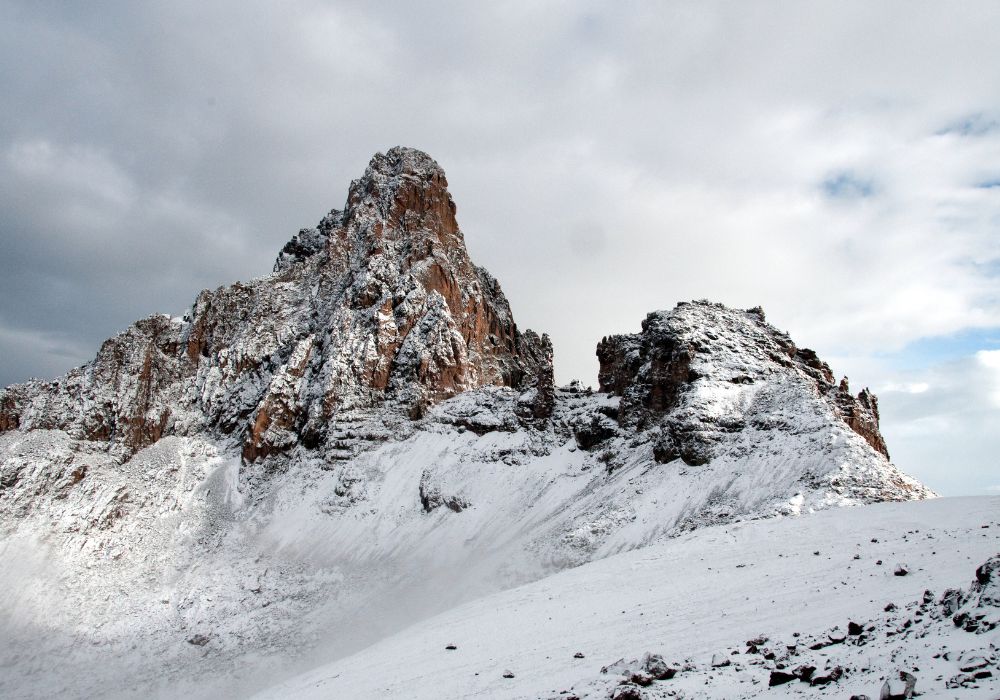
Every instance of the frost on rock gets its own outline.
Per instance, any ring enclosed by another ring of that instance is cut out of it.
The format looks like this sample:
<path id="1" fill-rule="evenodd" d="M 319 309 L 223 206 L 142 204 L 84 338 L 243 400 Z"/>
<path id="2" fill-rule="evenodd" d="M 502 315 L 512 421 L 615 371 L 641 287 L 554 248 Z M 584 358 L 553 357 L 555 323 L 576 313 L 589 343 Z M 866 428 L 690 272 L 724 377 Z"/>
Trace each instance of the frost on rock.
<path id="1" fill-rule="evenodd" d="M 176 323 L 159 315 L 143 320 L 104 344 L 94 361 L 54 382 L 32 382 L 8 388 L 0 396 L 0 430 L 61 429 L 79 439 L 108 442 L 124 457 L 168 435 L 210 434 L 238 439 L 249 462 L 284 452 L 300 444 L 313 449 L 327 445 L 338 420 L 365 410 L 388 405 L 417 417 L 431 404 L 478 386 L 497 385 L 525 390 L 539 384 L 551 386 L 551 346 L 545 336 L 519 332 L 498 282 L 470 261 L 443 171 L 429 156 L 411 149 L 396 148 L 374 157 L 364 175 L 352 183 L 344 211 L 333 210 L 315 229 L 303 229 L 281 250 L 272 276 L 200 293 L 186 319 Z M 536 412 L 544 419 L 544 401 Z"/>
<path id="2" fill-rule="evenodd" d="M 695 467 L 722 461 L 769 459 L 778 470 L 784 466 L 797 468 L 804 487 L 826 485 L 832 492 L 861 501 L 924 498 L 931 492 L 891 467 L 878 424 L 877 399 L 867 389 L 852 397 L 846 379 L 836 384 L 832 371 L 813 351 L 797 347 L 787 335 L 767 324 L 760 308 L 742 311 L 706 302 L 681 302 L 674 310 L 649 313 L 639 334 L 605 337 L 598 346 L 600 390 L 622 397 L 616 420 L 626 427 L 652 434 L 654 457 L 659 462 Z M 809 451 L 821 452 L 841 462 L 837 467 L 810 465 Z"/>

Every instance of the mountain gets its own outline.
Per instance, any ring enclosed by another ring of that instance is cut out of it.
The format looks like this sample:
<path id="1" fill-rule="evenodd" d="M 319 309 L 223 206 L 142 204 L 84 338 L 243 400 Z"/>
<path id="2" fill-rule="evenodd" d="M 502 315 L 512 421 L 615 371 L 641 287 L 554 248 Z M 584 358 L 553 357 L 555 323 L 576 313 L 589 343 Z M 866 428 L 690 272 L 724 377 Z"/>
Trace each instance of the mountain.
<path id="1" fill-rule="evenodd" d="M 201 293 L 183 317 L 151 316 L 104 343 L 93 361 L 57 380 L 14 385 L 0 393 L 0 585 L 9 593 L 0 605 L 0 695 L 10 697 L 66 696 L 239 697 L 303 669 L 347 654 L 455 605 L 619 553 L 655 545 L 704 527 L 872 502 L 919 500 L 934 494 L 893 467 L 879 429 L 877 400 L 867 389 L 856 395 L 814 354 L 768 324 L 760 308 L 743 311 L 699 300 L 647 315 L 639 334 L 605 337 L 598 346 L 599 388 L 554 387 L 549 337 L 519 330 L 498 282 L 469 259 L 443 171 L 429 156 L 413 149 L 395 148 L 374 157 L 362 177 L 351 183 L 346 204 L 285 244 L 269 277 Z"/>
<path id="2" fill-rule="evenodd" d="M 104 343 L 94 361 L 55 382 L 35 382 L 8 388 L 0 400 L 0 430 L 58 429 L 77 439 L 107 442 L 126 457 L 166 436 L 210 433 L 240 440 L 244 457 L 252 461 L 296 446 L 333 449 L 340 421 L 354 419 L 369 407 L 387 405 L 415 417 L 429 404 L 485 384 L 524 389 L 544 378 L 551 385 L 551 346 L 547 338 L 518 331 L 497 280 L 470 261 L 442 169 L 419 150 L 396 148 L 374 157 L 362 178 L 352 182 L 344 211 L 331 211 L 315 229 L 303 229 L 281 250 L 272 277 L 201 293 L 183 319 L 153 315 Z M 542 394 L 533 410 L 541 416 L 548 410 Z"/>

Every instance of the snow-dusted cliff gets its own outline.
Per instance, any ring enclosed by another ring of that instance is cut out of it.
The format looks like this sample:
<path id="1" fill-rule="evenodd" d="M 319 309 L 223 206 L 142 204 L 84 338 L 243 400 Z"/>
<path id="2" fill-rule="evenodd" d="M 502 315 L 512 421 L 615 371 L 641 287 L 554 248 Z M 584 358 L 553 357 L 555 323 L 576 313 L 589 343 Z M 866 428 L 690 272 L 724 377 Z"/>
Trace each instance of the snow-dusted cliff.
<path id="1" fill-rule="evenodd" d="M 893 468 L 878 429 L 877 402 L 867 390 L 854 397 L 821 360 L 766 323 L 763 312 L 694 301 L 648 316 L 639 334 L 602 340 L 600 390 L 553 386 L 549 338 L 518 329 L 498 283 L 469 259 L 441 167 L 419 150 L 396 148 L 374 157 L 363 177 L 352 184 L 347 204 L 286 244 L 270 277 L 201 293 L 184 318 L 149 317 L 104 344 L 93 362 L 53 382 L 34 381 L 0 391 L 0 549 L 7 565 L 0 573 L 1 696 L 107 696 L 109 679 L 125 679 L 121 695 L 236 696 L 317 660 L 330 660 L 460 602 L 708 525 L 888 500 L 924 499 L 931 492 Z M 55 657 L 63 659 L 60 674 L 45 670 Z"/>
<path id="2" fill-rule="evenodd" d="M 282 249 L 271 277 L 202 292 L 183 319 L 152 315 L 104 344 L 93 362 L 53 382 L 33 382 L 8 388 L 0 397 L 0 430 L 59 429 L 78 439 L 110 443 L 123 458 L 169 434 L 229 436 L 241 442 L 244 456 L 252 461 L 301 444 L 337 455 L 339 424 L 374 406 L 418 417 L 428 404 L 482 385 L 500 385 L 523 389 L 551 381 L 551 347 L 547 338 L 518 331 L 498 282 L 469 259 L 442 169 L 423 152 L 398 147 L 373 158 L 364 175 L 352 183 L 344 211 L 331 211 L 315 229 L 304 229 Z M 542 417 L 548 409 L 542 395 L 532 410 Z"/>

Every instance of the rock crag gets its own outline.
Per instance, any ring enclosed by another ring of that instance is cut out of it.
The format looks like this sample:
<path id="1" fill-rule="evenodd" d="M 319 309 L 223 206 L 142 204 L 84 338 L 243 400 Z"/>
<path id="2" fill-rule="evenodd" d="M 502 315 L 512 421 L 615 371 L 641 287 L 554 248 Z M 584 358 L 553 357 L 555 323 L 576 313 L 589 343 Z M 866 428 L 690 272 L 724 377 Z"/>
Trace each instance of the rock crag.
<path id="1" fill-rule="evenodd" d="M 606 336 L 597 347 L 600 390 L 621 397 L 617 419 L 624 424 L 642 430 L 658 424 L 661 433 L 657 448 L 657 460 L 664 461 L 680 458 L 690 465 L 704 464 L 713 457 L 713 447 L 725 433 L 738 432 L 749 426 L 760 428 L 788 419 L 755 415 L 762 384 L 796 385 L 804 393 L 820 398 L 831 411 L 886 459 L 890 456 L 880 431 L 877 399 L 867 388 L 854 397 L 850 392 L 846 378 L 837 383 L 829 366 L 811 350 L 797 347 L 788 335 L 767 324 L 762 308 L 740 311 L 704 301 L 680 302 L 674 310 L 653 312 L 645 318 L 640 334 Z"/>
<path id="2" fill-rule="evenodd" d="M 428 155 L 414 149 L 394 148 L 373 158 L 363 176 L 352 183 L 344 210 L 333 210 L 313 229 L 303 229 L 282 248 L 270 277 L 202 292 L 182 320 L 157 315 L 138 322 L 103 345 L 94 361 L 56 381 L 21 384 L 0 393 L 0 430 L 50 428 L 63 430 L 78 438 L 110 442 L 126 457 L 166 435 L 190 435 L 207 429 L 238 438 L 244 459 L 252 461 L 301 445 L 312 448 L 329 446 L 338 420 L 356 418 L 359 411 L 388 404 L 413 417 L 420 417 L 429 405 L 479 386 L 498 385 L 526 391 L 539 387 L 530 417 L 543 420 L 551 411 L 552 359 L 548 336 L 519 332 L 498 281 L 470 260 L 443 170 Z"/>

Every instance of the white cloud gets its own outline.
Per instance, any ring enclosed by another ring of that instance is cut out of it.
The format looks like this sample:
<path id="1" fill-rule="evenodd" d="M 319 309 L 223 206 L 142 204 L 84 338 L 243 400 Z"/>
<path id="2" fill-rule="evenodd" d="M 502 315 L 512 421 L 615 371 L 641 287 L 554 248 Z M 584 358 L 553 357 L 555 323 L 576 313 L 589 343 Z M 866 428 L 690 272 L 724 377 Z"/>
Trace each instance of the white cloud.
<path id="1" fill-rule="evenodd" d="M 880 357 L 834 358 L 833 370 L 847 371 L 856 381 L 852 381 L 853 390 L 861 389 L 872 378 L 871 387 L 878 394 L 883 430 L 894 462 L 944 495 L 983 493 L 994 483 L 1000 471 L 1000 438 L 997 395 L 1000 384 L 1000 351 L 980 351 L 958 359 L 934 361 L 929 355 L 916 369 L 900 369 L 896 363 L 905 360 L 911 362 L 918 358 L 906 353 Z"/>
<path id="2" fill-rule="evenodd" d="M 985 368 L 987 377 L 984 383 L 987 392 L 995 407 L 1000 408 L 1000 350 L 981 350 L 976 353 L 976 359 L 981 366 Z"/>

